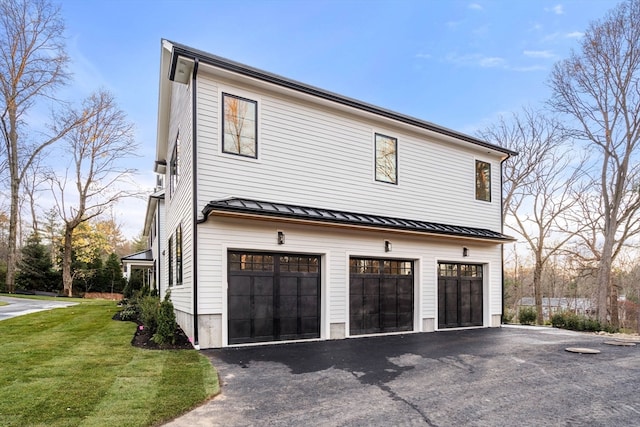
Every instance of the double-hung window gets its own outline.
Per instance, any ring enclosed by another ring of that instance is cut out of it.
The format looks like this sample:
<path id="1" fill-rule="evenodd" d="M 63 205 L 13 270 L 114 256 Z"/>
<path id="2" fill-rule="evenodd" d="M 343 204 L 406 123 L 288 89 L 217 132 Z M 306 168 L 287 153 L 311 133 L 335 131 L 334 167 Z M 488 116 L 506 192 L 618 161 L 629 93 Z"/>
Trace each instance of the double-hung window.
<path id="1" fill-rule="evenodd" d="M 230 94 L 222 93 L 223 113 L 223 124 L 222 122 L 223 135 L 222 152 L 227 153 L 234 154 L 246 157 L 257 158 L 257 103 L 258 102 Z"/>
<path id="2" fill-rule="evenodd" d="M 486 201 L 491 202 L 491 167 L 490 163 L 482 161 L 476 160 L 475 165 L 475 180 L 476 184 L 475 187 L 476 188 L 475 193 L 476 200 Z"/>
<path id="3" fill-rule="evenodd" d="M 397 184 L 397 139 L 395 138 L 375 133 L 375 180 L 388 183 Z"/>

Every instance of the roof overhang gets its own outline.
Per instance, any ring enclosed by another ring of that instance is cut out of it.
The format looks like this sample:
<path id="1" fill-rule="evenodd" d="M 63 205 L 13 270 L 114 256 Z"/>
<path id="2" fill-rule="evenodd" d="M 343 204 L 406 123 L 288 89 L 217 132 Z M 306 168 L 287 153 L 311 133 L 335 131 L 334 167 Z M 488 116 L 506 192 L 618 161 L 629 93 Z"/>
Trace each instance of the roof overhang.
<path id="1" fill-rule="evenodd" d="M 148 265 L 153 266 L 153 255 L 151 249 L 146 250 L 142 251 L 122 257 L 120 261 L 124 264 L 139 265 Z"/>
<path id="2" fill-rule="evenodd" d="M 159 200 L 163 200 L 165 196 L 165 191 L 166 190 L 162 189 L 150 195 L 148 199 L 144 225 L 143 230 L 143 236 L 147 237 L 150 235 L 150 231 L 153 224 L 152 223 L 155 212 L 156 213 Z"/>
<path id="3" fill-rule="evenodd" d="M 444 224 L 390 217 L 292 205 L 236 198 L 232 198 L 209 202 L 202 211 L 205 218 L 212 216 L 274 221 L 308 225 L 332 227 L 371 231 L 379 231 L 384 230 L 390 232 L 459 240 L 499 244 L 513 242 L 514 238 L 492 230 Z"/>

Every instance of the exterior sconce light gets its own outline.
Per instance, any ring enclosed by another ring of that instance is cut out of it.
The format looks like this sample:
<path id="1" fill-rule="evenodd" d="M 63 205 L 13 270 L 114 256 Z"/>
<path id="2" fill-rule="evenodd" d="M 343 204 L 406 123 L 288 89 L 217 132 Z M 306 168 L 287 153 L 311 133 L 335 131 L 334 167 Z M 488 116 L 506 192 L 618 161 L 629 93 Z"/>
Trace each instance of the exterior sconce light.
<path id="1" fill-rule="evenodd" d="M 463 247 L 463 257 L 468 257 L 469 253 L 469 251 L 467 247 Z"/>
<path id="2" fill-rule="evenodd" d="M 278 245 L 283 245 L 285 242 L 285 237 L 284 232 L 280 231 L 278 231 L 277 234 L 277 241 Z"/>
<path id="3" fill-rule="evenodd" d="M 392 245 L 390 241 L 385 240 L 384 245 L 385 252 L 391 252 L 392 250 Z"/>

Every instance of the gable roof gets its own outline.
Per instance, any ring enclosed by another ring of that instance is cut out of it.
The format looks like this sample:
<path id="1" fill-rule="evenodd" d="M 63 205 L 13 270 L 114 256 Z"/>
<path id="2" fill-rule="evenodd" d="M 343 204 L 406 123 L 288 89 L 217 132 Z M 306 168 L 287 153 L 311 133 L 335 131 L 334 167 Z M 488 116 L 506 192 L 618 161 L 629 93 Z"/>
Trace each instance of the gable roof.
<path id="1" fill-rule="evenodd" d="M 206 64 L 224 70 L 272 84 L 366 112 L 423 129 L 501 153 L 507 157 L 518 154 L 516 152 L 508 149 L 468 135 L 413 117 L 399 113 L 328 91 L 275 74 L 237 62 L 174 42 L 163 39 L 162 44 L 163 57 L 161 63 L 166 70 L 161 70 L 160 97 L 160 103 L 168 94 L 161 93 L 169 89 L 163 87 L 163 81 L 168 77 L 163 73 L 167 72 L 170 80 L 176 79 L 176 73 L 181 73 L 185 70 L 178 70 L 179 64 L 183 66 L 179 59 Z M 158 132 L 159 143 L 164 143 L 163 133 Z M 166 115 L 167 111 L 159 112 L 159 116 Z"/>
<path id="2" fill-rule="evenodd" d="M 212 213 L 240 214 L 246 216 L 279 219 L 287 219 L 305 222 L 332 224 L 362 228 L 395 230 L 430 235 L 447 236 L 479 240 L 492 241 L 498 243 L 510 242 L 516 239 L 492 230 L 407 219 L 318 208 L 237 198 L 229 198 L 209 202 L 202 211 L 205 219 Z"/>

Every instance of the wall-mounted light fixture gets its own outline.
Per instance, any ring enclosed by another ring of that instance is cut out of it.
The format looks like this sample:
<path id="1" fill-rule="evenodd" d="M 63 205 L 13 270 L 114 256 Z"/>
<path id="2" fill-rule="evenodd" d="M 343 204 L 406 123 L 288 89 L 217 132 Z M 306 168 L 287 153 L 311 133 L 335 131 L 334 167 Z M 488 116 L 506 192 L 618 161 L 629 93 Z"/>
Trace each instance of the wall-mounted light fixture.
<path id="1" fill-rule="evenodd" d="M 392 250 L 392 245 L 390 241 L 385 240 L 384 245 L 385 252 L 391 252 Z"/>
<path id="2" fill-rule="evenodd" d="M 280 231 L 278 231 L 277 234 L 277 241 L 278 245 L 283 245 L 285 242 L 285 236 L 284 232 Z"/>
<path id="3" fill-rule="evenodd" d="M 468 257 L 469 253 L 469 251 L 467 247 L 463 247 L 463 257 Z"/>

